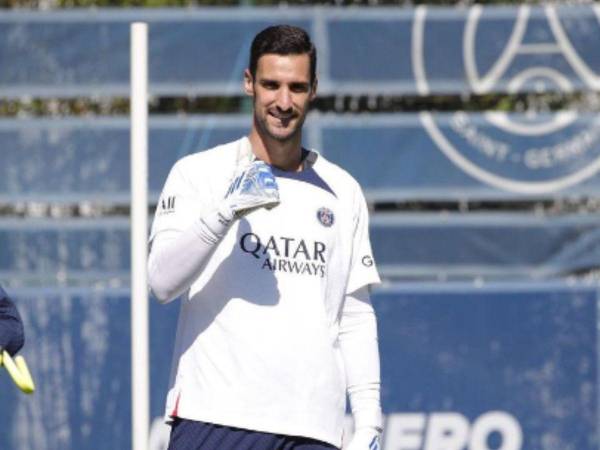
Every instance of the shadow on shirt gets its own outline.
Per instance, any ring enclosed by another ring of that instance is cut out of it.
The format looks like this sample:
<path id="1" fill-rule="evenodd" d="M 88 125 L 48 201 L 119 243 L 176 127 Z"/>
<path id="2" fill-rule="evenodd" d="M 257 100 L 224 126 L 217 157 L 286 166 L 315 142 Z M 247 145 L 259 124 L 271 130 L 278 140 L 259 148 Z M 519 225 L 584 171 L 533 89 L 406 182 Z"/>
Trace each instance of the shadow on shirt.
<path id="1" fill-rule="evenodd" d="M 263 332 L 264 324 L 251 322 L 245 314 L 249 312 L 252 318 L 263 313 L 257 307 L 270 308 L 279 303 L 280 293 L 276 276 L 264 261 L 270 257 L 264 243 L 251 236 L 257 236 L 246 219 L 242 218 L 237 222 L 236 240 L 231 252 L 214 270 L 210 278 L 201 289 L 182 302 L 178 322 L 179 335 L 180 342 L 176 342 L 175 346 L 183 349 L 180 353 L 185 353 L 200 334 L 205 333 L 210 326 L 218 327 L 234 340 L 248 334 Z M 259 249 L 253 253 L 242 250 L 244 235 L 246 240 L 244 244 L 247 250 Z M 238 327 L 240 321 L 243 321 L 243 330 Z M 214 345 L 229 345 L 232 343 L 219 343 Z"/>

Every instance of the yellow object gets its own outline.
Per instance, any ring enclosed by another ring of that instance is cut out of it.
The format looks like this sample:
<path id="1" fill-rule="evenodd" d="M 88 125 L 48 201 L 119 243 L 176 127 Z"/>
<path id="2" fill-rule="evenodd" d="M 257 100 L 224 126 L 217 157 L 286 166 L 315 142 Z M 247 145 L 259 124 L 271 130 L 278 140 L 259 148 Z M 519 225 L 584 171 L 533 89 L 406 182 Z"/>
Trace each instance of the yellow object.
<path id="1" fill-rule="evenodd" d="M 4 365 L 4 366 L 19 389 L 25 393 L 30 394 L 34 392 L 35 386 L 32 378 L 24 358 L 19 355 L 13 359 L 7 351 L 4 349 L 0 355 L 0 365 Z"/>

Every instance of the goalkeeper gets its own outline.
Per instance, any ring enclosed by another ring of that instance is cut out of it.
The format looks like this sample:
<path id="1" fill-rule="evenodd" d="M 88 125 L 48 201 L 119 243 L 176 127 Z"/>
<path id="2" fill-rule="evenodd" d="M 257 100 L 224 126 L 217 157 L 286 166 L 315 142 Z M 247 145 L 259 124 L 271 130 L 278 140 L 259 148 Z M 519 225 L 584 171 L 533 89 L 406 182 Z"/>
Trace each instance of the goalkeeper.
<path id="1" fill-rule="evenodd" d="M 347 172 L 301 144 L 303 122 L 317 89 L 315 48 L 304 29 L 283 25 L 267 28 L 256 35 L 251 46 L 249 64 L 244 73 L 244 90 L 253 100 L 253 123 L 248 137 L 179 159 L 171 170 L 160 197 L 150 236 L 149 285 L 158 300 L 165 303 L 182 296 L 165 415 L 172 426 L 169 450 L 323 450 L 327 449 L 378 450 L 381 425 L 379 358 L 375 315 L 369 299 L 369 285 L 379 282 L 368 235 L 368 211 L 360 186 Z M 352 440 L 342 436 L 347 392 L 356 427 Z"/>
<path id="2" fill-rule="evenodd" d="M 16 307 L 6 292 L 5 292 L 0 285 L 0 355 L 2 350 L 6 350 L 11 356 L 17 353 L 24 346 L 24 332 L 22 322 L 20 316 Z"/>

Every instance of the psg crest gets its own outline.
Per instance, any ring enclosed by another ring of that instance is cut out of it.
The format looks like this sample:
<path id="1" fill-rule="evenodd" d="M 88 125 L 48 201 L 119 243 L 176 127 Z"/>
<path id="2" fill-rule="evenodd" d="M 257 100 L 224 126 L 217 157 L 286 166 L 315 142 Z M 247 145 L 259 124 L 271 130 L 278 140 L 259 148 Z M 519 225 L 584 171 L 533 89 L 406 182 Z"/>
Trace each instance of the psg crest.
<path id="1" fill-rule="evenodd" d="M 319 221 L 322 225 L 326 227 L 330 227 L 333 225 L 334 221 L 334 216 L 333 212 L 329 209 L 325 207 L 321 207 L 317 212 L 317 217 Z"/>
<path id="2" fill-rule="evenodd" d="M 597 91 L 600 87 L 600 59 L 589 51 L 589 42 L 600 42 L 600 8 L 594 8 L 592 15 L 585 9 L 565 10 L 554 6 L 534 7 L 523 5 L 518 10 L 515 20 L 511 23 L 496 9 L 477 6 L 470 9 L 465 21 L 453 20 L 455 40 L 449 39 L 445 61 L 453 60 L 467 82 L 467 89 L 474 94 L 535 92 L 540 94 L 545 92 L 570 93 L 579 90 Z M 449 115 L 426 112 L 420 114 L 421 122 L 435 144 L 456 166 L 476 179 L 494 187 L 519 193 L 538 194 L 560 190 L 582 182 L 600 171 L 600 120 L 596 117 L 585 118 L 575 109 L 553 111 L 527 111 L 520 113 L 510 113 L 500 110 L 487 112 L 478 117 L 460 111 Z M 439 21 L 427 21 L 426 9 L 417 10 L 413 32 L 413 68 L 418 92 L 425 95 L 431 92 L 430 86 L 440 81 L 435 74 L 443 72 L 434 56 L 439 43 L 427 37 L 444 32 Z"/>

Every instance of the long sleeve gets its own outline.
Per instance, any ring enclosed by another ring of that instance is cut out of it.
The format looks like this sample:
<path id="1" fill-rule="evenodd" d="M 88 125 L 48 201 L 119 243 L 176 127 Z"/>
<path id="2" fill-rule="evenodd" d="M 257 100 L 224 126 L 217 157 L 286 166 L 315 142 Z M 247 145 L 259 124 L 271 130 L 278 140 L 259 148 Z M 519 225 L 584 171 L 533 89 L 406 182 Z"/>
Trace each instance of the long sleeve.
<path id="1" fill-rule="evenodd" d="M 340 323 L 339 341 L 345 367 L 347 387 L 356 431 L 367 428 L 373 430 L 381 431 L 382 425 L 380 398 L 380 367 L 376 320 L 375 314 L 369 298 L 368 288 L 365 286 L 346 296 Z"/>
<path id="2" fill-rule="evenodd" d="M 213 211 L 196 220 L 185 231 L 166 230 L 157 234 L 152 241 L 148 264 L 148 280 L 152 291 L 159 301 L 165 303 L 171 301 L 185 291 L 204 269 L 210 257 L 231 224 L 233 218 L 218 211 Z"/>
<path id="3" fill-rule="evenodd" d="M 0 347 L 8 351 L 9 354 L 13 355 L 19 351 L 24 344 L 24 331 L 20 315 L 16 307 L 4 290 L 0 286 Z"/>

